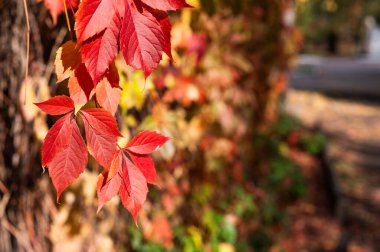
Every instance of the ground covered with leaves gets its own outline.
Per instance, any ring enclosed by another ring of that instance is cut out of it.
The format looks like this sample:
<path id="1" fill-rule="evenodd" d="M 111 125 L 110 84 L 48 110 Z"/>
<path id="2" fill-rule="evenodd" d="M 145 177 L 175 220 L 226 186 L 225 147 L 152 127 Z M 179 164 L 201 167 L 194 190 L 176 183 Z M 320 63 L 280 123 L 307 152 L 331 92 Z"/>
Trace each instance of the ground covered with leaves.
<path id="1" fill-rule="evenodd" d="M 286 107 L 289 112 L 302 120 L 307 127 L 316 128 L 325 133 L 329 140 L 329 144 L 326 153 L 326 161 L 330 168 L 334 186 L 335 216 L 338 221 L 342 233 L 341 246 L 347 246 L 349 251 L 376 251 L 380 250 L 379 243 L 380 224 L 379 219 L 380 201 L 379 192 L 380 178 L 378 174 L 379 162 L 380 126 L 380 119 L 379 104 L 373 101 L 351 97 L 331 97 L 313 92 L 291 90 L 287 92 Z"/>

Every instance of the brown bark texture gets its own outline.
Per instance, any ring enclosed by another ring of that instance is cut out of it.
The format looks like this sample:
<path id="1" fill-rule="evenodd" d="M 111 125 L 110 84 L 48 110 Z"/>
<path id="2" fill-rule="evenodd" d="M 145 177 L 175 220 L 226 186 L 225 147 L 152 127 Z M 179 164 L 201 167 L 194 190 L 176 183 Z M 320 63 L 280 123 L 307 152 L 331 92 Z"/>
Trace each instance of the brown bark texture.
<path id="1" fill-rule="evenodd" d="M 0 251 L 48 251 L 50 247 L 47 237 L 50 220 L 56 208 L 50 197 L 50 186 L 46 176 L 42 176 L 43 171 L 40 164 L 40 142 L 34 134 L 34 128 L 40 126 L 33 120 L 27 120 L 25 113 L 27 106 L 32 103 L 29 93 L 26 94 L 27 102 L 23 102 L 25 95 L 25 84 L 26 46 L 27 31 L 26 20 L 23 0 L 0 0 L 0 132 Z M 45 68 L 44 57 L 49 58 L 52 42 L 49 38 L 51 32 L 48 27 L 52 24 L 46 24 L 46 20 L 41 22 L 42 16 L 46 15 L 46 11 L 41 12 L 41 5 L 33 1 L 27 1 L 29 17 L 31 27 L 29 77 L 28 85 L 32 85 L 33 79 L 44 74 Z"/>

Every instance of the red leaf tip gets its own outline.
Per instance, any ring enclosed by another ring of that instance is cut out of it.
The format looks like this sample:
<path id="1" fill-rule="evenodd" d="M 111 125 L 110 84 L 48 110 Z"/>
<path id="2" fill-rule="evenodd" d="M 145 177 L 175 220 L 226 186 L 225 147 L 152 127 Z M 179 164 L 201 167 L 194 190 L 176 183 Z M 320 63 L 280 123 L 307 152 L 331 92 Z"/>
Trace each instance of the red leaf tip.
<path id="1" fill-rule="evenodd" d="M 167 142 L 170 138 L 167 137 L 157 133 L 153 131 L 142 131 L 132 139 L 128 145 L 127 144 L 126 150 L 130 151 L 137 154 L 149 154 L 158 150 L 161 146 Z"/>
<path id="2" fill-rule="evenodd" d="M 60 95 L 61 96 L 56 96 L 49 99 L 43 102 L 37 103 L 33 103 L 39 108 L 46 113 L 52 115 L 62 115 L 70 112 L 74 110 L 75 108 L 73 100 L 69 97 L 68 96 Z"/>

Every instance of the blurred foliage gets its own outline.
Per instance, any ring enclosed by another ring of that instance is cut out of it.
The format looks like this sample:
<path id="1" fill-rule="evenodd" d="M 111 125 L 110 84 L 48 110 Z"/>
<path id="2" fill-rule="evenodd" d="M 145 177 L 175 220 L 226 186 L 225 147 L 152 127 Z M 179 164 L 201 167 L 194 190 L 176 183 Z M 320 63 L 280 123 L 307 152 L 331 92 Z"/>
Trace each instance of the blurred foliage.
<path id="1" fill-rule="evenodd" d="M 307 152 L 311 154 L 312 155 L 318 155 L 322 153 L 325 149 L 327 144 L 327 137 L 320 133 L 315 133 L 317 134 L 306 136 L 302 139 L 303 141 L 303 145 Z"/>
<path id="2" fill-rule="evenodd" d="M 155 156 L 159 188 L 152 187 L 139 217 L 139 229 L 135 225 L 130 216 L 121 208 L 119 199 L 114 197 L 97 216 L 95 194 L 96 174 L 100 167 L 92 165 L 93 172 L 86 172 L 63 196 L 63 201 L 56 213 L 48 236 L 56 251 L 81 251 L 85 250 L 112 251 L 266 251 L 281 246 L 281 239 L 289 234 L 291 213 L 290 205 L 308 194 L 305 178 L 295 157 L 297 153 L 316 155 L 323 152 L 325 140 L 303 128 L 301 124 L 292 118 L 279 112 L 279 101 L 287 83 L 287 74 L 301 42 L 300 32 L 284 16 L 294 10 L 293 1 L 263 0 L 234 1 L 230 0 L 190 0 L 193 7 L 171 17 L 173 22 L 172 41 L 174 63 L 165 58 L 159 68 L 146 80 L 141 72 L 132 71 L 122 60 L 116 60 L 121 78 L 122 96 L 117 118 L 123 134 L 127 137 L 145 129 L 156 130 L 173 139 Z M 120 141 L 119 146 L 127 144 Z"/>
<path id="3" fill-rule="evenodd" d="M 365 10 L 365 14 L 373 16 L 376 20 L 379 25 L 380 23 L 380 3 L 377 1 L 373 1 L 368 0 L 366 1 Z"/>

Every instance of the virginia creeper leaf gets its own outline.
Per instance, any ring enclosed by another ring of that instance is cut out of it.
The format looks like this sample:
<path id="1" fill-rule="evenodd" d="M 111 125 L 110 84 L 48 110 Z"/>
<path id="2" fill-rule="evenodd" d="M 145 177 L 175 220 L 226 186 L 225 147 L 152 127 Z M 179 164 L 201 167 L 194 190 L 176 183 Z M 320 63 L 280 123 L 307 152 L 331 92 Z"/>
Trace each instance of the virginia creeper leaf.
<path id="1" fill-rule="evenodd" d="M 128 153 L 136 167 L 140 169 L 146 179 L 147 183 L 155 185 L 157 185 L 156 176 L 156 172 L 154 162 L 152 158 L 146 155 L 141 155 L 130 152 Z"/>
<path id="2" fill-rule="evenodd" d="M 107 169 L 109 168 L 114 155 L 116 151 L 117 142 L 117 138 L 120 134 L 117 128 L 115 119 L 109 112 L 102 109 L 90 109 L 82 111 L 82 112 L 85 129 L 89 152 L 95 159 L 98 163 Z"/>
<path id="3" fill-rule="evenodd" d="M 64 135 L 68 140 L 69 144 L 65 148 L 55 155 L 51 162 L 47 163 L 49 174 L 55 187 L 57 191 L 57 202 L 59 199 L 61 194 L 84 170 L 86 166 L 87 162 L 87 151 L 86 146 L 81 135 L 78 127 L 74 119 L 70 119 L 71 135 Z"/>
<path id="4" fill-rule="evenodd" d="M 42 148 L 42 166 L 44 167 L 48 165 L 58 153 L 64 149 L 69 145 L 70 141 L 70 137 L 72 129 L 70 119 L 71 121 L 71 113 L 60 118 L 53 126 L 49 131 L 46 136 L 43 143 Z"/>
<path id="5" fill-rule="evenodd" d="M 120 35 L 120 40 L 121 50 L 123 53 L 126 63 L 136 69 L 143 70 L 147 78 L 154 69 L 155 69 L 162 58 L 162 54 L 164 42 L 164 36 L 159 23 L 155 17 L 150 12 L 144 9 L 140 13 L 133 1 L 129 2 L 125 8 L 125 13 L 122 27 Z"/>
<path id="6" fill-rule="evenodd" d="M 146 180 L 142 172 L 125 156 L 123 156 L 123 165 L 121 177 L 122 177 L 122 183 L 119 192 L 121 201 L 126 209 L 130 212 L 134 219 L 137 224 L 137 216 L 140 210 L 143 203 L 145 202 L 148 190 Z"/>
<path id="7" fill-rule="evenodd" d="M 77 78 L 73 75 L 72 75 L 69 80 L 68 83 L 68 87 L 70 96 L 74 103 L 75 107 L 75 111 L 77 111 L 88 102 L 88 100 L 86 94 L 79 84 Z"/>
<path id="8" fill-rule="evenodd" d="M 89 74 L 87 69 L 84 63 L 83 63 L 79 65 L 75 71 L 75 76 L 77 80 L 78 83 L 86 95 L 87 99 L 89 100 L 91 97 L 95 86 L 90 75 Z"/>
<path id="9" fill-rule="evenodd" d="M 86 70 L 86 68 L 82 63 L 80 67 L 75 73 L 79 76 L 79 79 L 73 73 L 71 76 L 68 83 L 68 86 L 71 99 L 74 101 L 76 111 L 78 110 L 88 102 L 89 98 L 91 98 L 95 92 L 91 78 Z M 114 63 L 112 63 L 109 70 L 105 73 L 105 81 L 108 81 L 112 87 L 119 87 L 119 78 L 118 73 L 116 67 Z M 86 91 L 81 87 L 83 86 L 86 90 Z M 79 81 L 82 83 L 80 85 Z"/>
<path id="10" fill-rule="evenodd" d="M 76 18 L 75 29 L 77 34 L 78 42 L 82 42 L 97 34 L 101 32 L 109 26 L 113 19 L 116 9 L 117 1 L 113 0 L 83 0 L 80 4 L 77 12 L 76 13 Z"/>
<path id="11" fill-rule="evenodd" d="M 162 146 L 165 142 L 169 140 L 170 139 L 157 133 L 153 131 L 142 131 L 130 141 L 126 148 L 127 150 L 137 154 L 148 154 L 158 150 L 158 148 Z"/>
<path id="12" fill-rule="evenodd" d="M 88 149 L 90 153 L 95 159 L 98 163 L 104 167 L 109 167 L 113 156 L 116 150 L 117 137 L 104 134 L 101 130 L 97 130 L 92 127 L 85 119 L 84 122 L 86 134 L 86 137 L 88 145 Z"/>
<path id="13" fill-rule="evenodd" d="M 120 171 L 121 173 L 122 166 L 123 154 L 121 150 L 117 150 L 116 153 L 115 153 L 110 166 L 109 169 L 106 169 L 109 173 L 107 180 L 108 181 L 118 174 Z"/>
<path id="14" fill-rule="evenodd" d="M 170 10 L 174 10 L 181 9 L 187 7 L 192 7 L 188 4 L 187 4 L 185 0 L 141 0 L 142 2 L 155 9 L 166 11 Z"/>
<path id="15" fill-rule="evenodd" d="M 170 59 L 173 59 L 171 51 L 171 30 L 172 28 L 169 17 L 166 12 L 158 10 L 151 10 L 152 13 L 155 17 L 159 23 L 164 36 L 164 39 L 163 50 Z"/>
<path id="16" fill-rule="evenodd" d="M 86 109 L 81 111 L 83 115 L 90 125 L 95 129 L 99 130 L 104 131 L 104 134 L 115 136 L 117 137 L 122 136 L 118 129 L 118 127 L 115 119 L 112 115 L 112 114 L 107 111 L 103 109 Z"/>
<path id="17" fill-rule="evenodd" d="M 55 68 L 57 76 L 57 82 L 61 82 L 66 79 L 70 77 L 71 72 L 75 70 L 82 62 L 82 59 L 81 54 L 79 48 L 76 44 L 76 43 L 71 40 L 69 40 L 60 47 L 57 52 L 55 62 Z"/>
<path id="18" fill-rule="evenodd" d="M 74 104 L 73 100 L 69 97 L 63 95 L 61 96 L 56 96 L 46 101 L 39 103 L 35 103 L 36 107 L 37 106 L 43 111 L 48 114 L 53 115 L 62 115 L 74 110 Z"/>
<path id="19" fill-rule="evenodd" d="M 82 44 L 81 50 L 84 62 L 94 83 L 98 83 L 101 78 L 105 73 L 117 55 L 119 50 L 118 45 L 118 40 L 121 24 L 121 20 L 117 12 L 115 13 L 106 29 L 92 38 Z"/>
<path id="20" fill-rule="evenodd" d="M 110 166 L 110 169 L 103 172 L 99 177 L 97 185 L 98 205 L 98 213 L 102 207 L 118 193 L 122 182 L 121 176 L 119 170 L 121 173 L 122 163 L 122 156 L 121 151 L 117 151 L 114 156 Z"/>
<path id="21" fill-rule="evenodd" d="M 78 127 L 70 112 L 75 109 L 75 112 L 88 102 L 96 91 L 97 102 L 105 109 L 87 109 L 80 112 L 84 124 L 89 151 L 100 165 L 105 166 L 105 171 L 100 175 L 97 185 L 97 192 L 99 199 L 99 210 L 108 201 L 119 192 L 122 203 L 131 213 L 135 221 L 148 192 L 147 183 L 156 184 L 156 173 L 153 160 L 146 155 L 155 151 L 166 142 L 168 138 L 152 131 L 143 131 L 130 141 L 125 149 L 128 153 L 128 158 L 121 150 L 117 150 L 117 138 L 121 136 L 114 116 L 120 99 L 119 78 L 117 70 L 113 61 L 121 49 L 127 64 L 136 69 L 143 70 L 147 78 L 156 67 L 162 58 L 163 51 L 172 59 L 170 38 L 171 26 L 169 18 L 165 11 L 179 9 L 190 6 L 183 0 L 82 0 L 76 13 L 75 31 L 79 42 L 68 41 L 58 50 L 55 62 L 58 83 L 70 77 L 68 85 L 71 98 L 64 96 L 58 96 L 36 105 L 46 112 L 53 115 L 67 114 L 56 122 L 46 136 L 42 148 L 42 166 L 48 166 L 50 176 L 57 191 L 57 201 L 63 190 L 73 182 L 84 170 L 87 162 L 87 155 L 86 146 L 82 138 Z M 63 2 L 58 0 L 44 0 L 52 14 L 55 23 L 58 13 L 63 11 Z M 75 6 L 80 1 L 75 1 Z M 74 7 L 69 3 L 70 8 Z"/>
<path id="22" fill-rule="evenodd" d="M 117 88 L 121 87 L 119 85 L 120 78 L 119 77 L 118 71 L 116 67 L 115 62 L 113 62 L 110 66 L 108 70 L 105 75 L 105 76 L 112 87 L 117 87 Z"/>
<path id="23" fill-rule="evenodd" d="M 116 113 L 120 100 L 121 94 L 121 90 L 118 88 L 113 88 L 106 78 L 104 78 L 104 79 L 100 81 L 96 88 L 96 98 L 98 102 L 104 109 L 108 111 L 113 115 Z"/>

